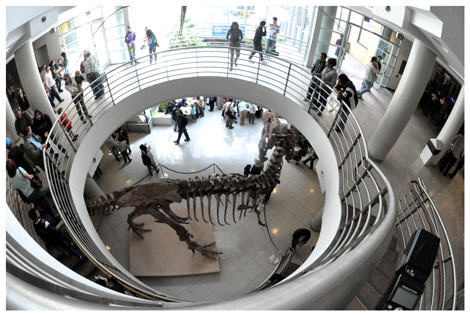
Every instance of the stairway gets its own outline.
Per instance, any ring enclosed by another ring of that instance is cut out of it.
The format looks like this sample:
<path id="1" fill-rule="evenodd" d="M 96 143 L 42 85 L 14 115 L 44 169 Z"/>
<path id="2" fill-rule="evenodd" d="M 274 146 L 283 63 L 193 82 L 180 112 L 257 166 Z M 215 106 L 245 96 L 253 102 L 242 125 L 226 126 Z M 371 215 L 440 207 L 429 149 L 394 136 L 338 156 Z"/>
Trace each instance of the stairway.
<path id="1" fill-rule="evenodd" d="M 381 297 L 386 291 L 391 281 L 395 275 L 395 266 L 399 256 L 399 252 L 397 250 L 397 239 L 395 235 L 392 239 L 384 256 L 379 264 L 366 283 L 350 303 L 346 306 L 345 310 L 374 310 Z"/>

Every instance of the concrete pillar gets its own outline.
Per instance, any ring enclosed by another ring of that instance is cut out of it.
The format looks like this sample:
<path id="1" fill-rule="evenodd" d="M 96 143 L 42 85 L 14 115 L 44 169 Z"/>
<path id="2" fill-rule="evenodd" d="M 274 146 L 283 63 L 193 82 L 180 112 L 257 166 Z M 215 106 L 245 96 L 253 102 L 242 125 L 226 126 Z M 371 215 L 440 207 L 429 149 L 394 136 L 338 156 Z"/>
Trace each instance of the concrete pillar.
<path id="1" fill-rule="evenodd" d="M 14 53 L 18 72 L 24 90 L 28 98 L 29 103 L 34 110 L 40 110 L 45 114 L 49 115 L 51 119 L 55 119 L 55 114 L 47 96 L 37 66 L 32 43 L 30 40 Z"/>
<path id="2" fill-rule="evenodd" d="M 5 97 L 6 101 L 6 137 L 10 138 L 12 144 L 17 144 L 20 139 L 20 138 L 17 134 L 15 128 L 15 122 L 16 118 L 14 114 L 13 110 L 8 99 L 8 98 Z"/>
<path id="3" fill-rule="evenodd" d="M 321 28 L 319 32 L 318 42 L 316 47 L 315 54 L 319 54 L 322 52 L 328 53 L 329 48 L 334 27 L 337 8 L 337 6 L 327 6 L 319 8 L 324 10 L 322 18 Z"/>
<path id="4" fill-rule="evenodd" d="M 104 192 L 102 190 L 93 178 L 88 175 L 86 179 L 84 191 L 85 195 L 89 198 L 94 199 L 94 198 L 98 198 L 101 196 L 105 196 Z"/>
<path id="5" fill-rule="evenodd" d="M 386 156 L 394 145 L 413 114 L 428 82 L 433 68 L 428 65 L 434 65 L 436 55 L 419 40 L 415 38 L 405 70 L 395 93 L 383 117 L 368 143 L 369 157 L 376 161 L 380 161 L 384 160 Z"/>
<path id="6" fill-rule="evenodd" d="M 323 209 L 323 207 L 314 217 L 311 221 L 310 225 L 313 231 L 318 232 L 320 232 L 322 223 Z"/>
<path id="7" fill-rule="evenodd" d="M 315 55 L 316 49 L 318 42 L 319 36 L 322 20 L 324 15 L 323 10 L 324 7 L 317 7 L 316 14 L 315 22 L 309 49 L 307 59 L 306 65 L 309 69 L 313 66 Z"/>
<path id="8" fill-rule="evenodd" d="M 446 121 L 445 125 L 444 125 L 436 139 L 441 141 L 442 145 L 442 151 L 437 155 L 431 159 L 430 163 L 436 165 L 442 156 L 449 147 L 454 139 L 464 121 L 464 94 L 465 88 L 463 84 L 460 91 L 451 113 Z"/>

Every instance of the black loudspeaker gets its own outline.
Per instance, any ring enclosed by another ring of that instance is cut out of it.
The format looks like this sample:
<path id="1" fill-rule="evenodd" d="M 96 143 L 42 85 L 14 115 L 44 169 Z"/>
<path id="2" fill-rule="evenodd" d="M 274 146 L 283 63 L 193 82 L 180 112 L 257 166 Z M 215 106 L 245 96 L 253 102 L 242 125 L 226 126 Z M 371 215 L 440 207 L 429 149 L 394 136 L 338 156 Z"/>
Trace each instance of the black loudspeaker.
<path id="1" fill-rule="evenodd" d="M 424 283 L 432 271 L 436 258 L 440 243 L 440 239 L 433 234 L 423 229 L 419 229 L 414 232 L 406 247 L 402 262 L 396 270 L 396 274 L 404 274 Z"/>

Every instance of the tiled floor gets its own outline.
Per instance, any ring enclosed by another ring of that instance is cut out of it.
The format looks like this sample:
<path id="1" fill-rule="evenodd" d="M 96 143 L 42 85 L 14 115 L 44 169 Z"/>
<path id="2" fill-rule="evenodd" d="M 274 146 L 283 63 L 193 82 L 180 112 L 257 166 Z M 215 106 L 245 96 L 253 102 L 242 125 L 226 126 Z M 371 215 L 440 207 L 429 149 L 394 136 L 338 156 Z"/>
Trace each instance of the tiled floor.
<path id="1" fill-rule="evenodd" d="M 132 146 L 132 162 L 125 165 L 121 162 L 117 162 L 112 155 L 106 155 L 100 164 L 103 174 L 97 182 L 106 193 L 138 181 L 145 177 L 148 171 L 141 161 L 139 146 L 143 142 L 151 146 L 157 162 L 172 169 L 186 172 L 202 169 L 215 162 L 225 173 L 243 173 L 244 166 L 252 163 L 258 152 L 257 147 L 262 128 L 261 120 L 257 120 L 255 125 L 236 125 L 233 130 L 226 129 L 220 111 L 206 111 L 206 116 L 189 125 L 188 130 L 192 141 L 176 146 L 172 141 L 177 137 L 171 126 L 153 127 L 151 134 L 130 134 Z M 214 233 L 218 251 L 224 252 L 219 257 L 221 270 L 219 274 L 170 278 L 158 277 L 149 277 L 141 278 L 144 282 L 169 295 L 189 300 L 215 300 L 231 298 L 245 294 L 254 289 L 270 275 L 275 267 L 270 261 L 270 256 L 277 253 L 267 234 L 266 228 L 257 224 L 256 214 L 249 214 L 238 223 L 227 226 L 214 226 Z M 283 253 L 290 244 L 291 236 L 295 229 L 303 227 L 308 228 L 311 218 L 321 209 L 324 202 L 316 175 L 305 166 L 285 163 L 282 172 L 281 181 L 267 205 L 266 219 L 274 242 Z M 125 267 L 129 267 L 128 246 L 127 215 L 131 209 L 123 209 L 103 218 L 97 216 L 93 219 L 104 242 L 110 246 L 112 255 Z M 295 260 L 299 264 L 309 255 L 309 251 L 316 241 L 318 235 L 314 234 L 308 244 L 298 249 Z M 186 175 L 177 175 L 164 169 L 173 178 L 186 178 Z M 158 179 L 155 175 L 142 180 Z M 204 175 L 209 174 L 214 168 L 210 168 Z M 107 154 L 107 149 L 103 145 L 102 150 Z"/>
<path id="2" fill-rule="evenodd" d="M 219 111 L 206 112 L 206 116 L 188 127 L 192 142 L 175 146 L 172 142 L 176 135 L 170 127 L 154 127 L 150 135 L 130 134 L 133 145 L 132 162 L 127 165 L 116 162 L 112 156 L 106 155 L 100 165 L 104 173 L 98 182 L 106 193 L 145 178 L 147 171 L 140 161 L 138 145 L 145 142 L 150 144 L 158 162 L 173 169 L 183 171 L 199 170 L 215 162 L 225 171 L 241 173 L 245 165 L 252 162 L 256 155 L 261 126 L 259 119 L 254 126 L 236 126 L 231 132 L 225 128 Z M 253 289 L 271 273 L 274 267 L 268 257 L 276 252 L 264 228 L 256 224 L 256 217 L 253 213 L 239 224 L 226 227 L 214 226 L 218 250 L 224 252 L 220 257 L 221 273 L 212 275 L 170 278 L 141 278 L 144 282 L 169 295 L 189 300 L 212 300 L 232 298 L 246 293 Z M 428 139 L 438 134 L 418 108 L 399 139 L 386 158 L 379 166 L 390 180 L 398 199 L 408 191 L 408 181 L 419 177 L 423 179 L 447 227 L 454 248 L 459 286 L 463 288 L 464 254 L 464 207 L 463 200 L 464 180 L 461 172 L 453 179 L 441 176 L 436 166 L 423 166 L 419 156 Z M 315 173 L 302 166 L 291 164 L 284 164 L 280 185 L 268 204 L 267 219 L 275 243 L 281 250 L 285 250 L 290 241 L 291 234 L 297 227 L 308 227 L 309 220 L 322 208 L 323 200 Z M 129 210 L 123 209 L 103 218 L 94 218 L 100 235 L 118 261 L 128 268 L 128 245 L 126 217 Z M 386 89 L 381 88 L 365 95 L 354 112 L 368 141 L 378 125 L 394 93 Z M 352 80 L 359 89 L 364 70 L 358 62 L 347 55 L 342 69 Z M 302 261 L 318 237 L 314 234 L 308 245 L 300 248 L 297 260 Z"/>

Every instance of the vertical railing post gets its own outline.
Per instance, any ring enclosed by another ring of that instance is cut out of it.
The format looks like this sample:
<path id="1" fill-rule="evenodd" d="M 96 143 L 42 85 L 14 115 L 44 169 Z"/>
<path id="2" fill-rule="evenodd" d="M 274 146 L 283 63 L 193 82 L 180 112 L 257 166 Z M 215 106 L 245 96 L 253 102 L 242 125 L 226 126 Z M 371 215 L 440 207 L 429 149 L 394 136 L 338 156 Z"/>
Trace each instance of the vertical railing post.
<path id="1" fill-rule="evenodd" d="M 106 72 L 104 75 L 106 79 L 107 84 L 111 99 L 113 103 L 113 105 L 115 105 L 115 101 L 114 101 L 111 88 L 109 84 L 108 78 Z"/>
<path id="2" fill-rule="evenodd" d="M 289 62 L 289 67 L 286 80 L 285 87 L 283 94 L 284 96 L 286 93 L 287 87 L 290 75 L 291 69 L 292 64 L 290 63 Z"/>
<path id="3" fill-rule="evenodd" d="M 137 64 L 135 64 L 135 71 L 138 85 L 139 89 L 140 92 L 141 89 L 140 82 L 137 69 Z M 108 85 L 109 87 L 109 84 Z"/>
<path id="4" fill-rule="evenodd" d="M 260 69 L 261 58 L 258 58 L 258 65 L 256 77 L 256 84 L 258 84 L 259 77 L 259 73 Z M 264 55 L 264 59 L 266 56 L 267 55 Z"/>

